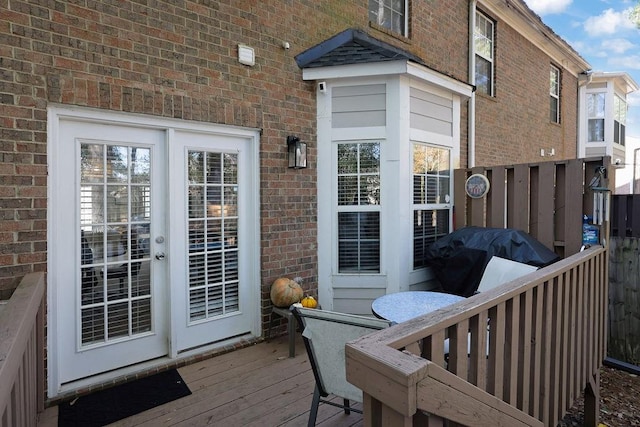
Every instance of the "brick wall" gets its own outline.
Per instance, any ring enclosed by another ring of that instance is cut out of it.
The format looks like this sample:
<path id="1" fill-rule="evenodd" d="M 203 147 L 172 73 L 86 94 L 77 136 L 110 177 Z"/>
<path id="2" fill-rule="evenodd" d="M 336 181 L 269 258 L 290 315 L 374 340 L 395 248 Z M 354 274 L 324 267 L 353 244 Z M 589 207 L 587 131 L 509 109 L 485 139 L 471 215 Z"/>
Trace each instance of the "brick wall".
<path id="1" fill-rule="evenodd" d="M 497 20 L 495 27 L 496 31 L 495 48 L 495 98 L 478 94 L 476 101 L 476 165 L 488 166 L 573 158 L 577 158 L 577 78 L 561 68 L 560 64 L 552 63 L 561 70 L 561 124 L 550 123 L 550 108 L 549 81 L 551 59 L 508 25 Z M 555 155 L 552 159 L 548 155 L 550 148 L 555 148 Z M 540 152 L 541 148 L 545 150 L 546 157 L 541 157 Z"/>
<path id="2" fill-rule="evenodd" d="M 310 164 L 314 166 L 315 106 L 311 83 L 303 82 L 293 57 L 296 53 L 345 27 L 351 12 L 361 14 L 360 25 L 366 23 L 363 8 L 345 8 L 344 14 L 334 14 L 326 2 L 310 1 L 295 5 L 292 1 L 159 2 L 152 8 L 131 2 L 113 1 L 91 1 L 79 3 L 11 2 L 7 10 L 4 5 L 0 22 L 2 99 L 0 157 L 0 221 L 0 296 L 6 297 L 26 272 L 46 270 L 46 162 L 46 108 L 50 102 L 257 128 L 262 129 L 261 154 L 263 241 L 262 267 L 265 279 L 296 273 L 312 284 L 315 273 L 315 168 L 292 172 L 285 167 L 285 136 L 294 133 L 310 143 Z M 247 67 L 238 63 L 236 49 L 238 42 L 249 45 L 256 49 L 256 67 Z M 322 16 L 322 28 L 311 24 L 310 17 Z M 284 39 L 291 43 L 290 51 L 280 47 Z M 304 23 L 298 20 L 297 15 L 309 18 Z"/>

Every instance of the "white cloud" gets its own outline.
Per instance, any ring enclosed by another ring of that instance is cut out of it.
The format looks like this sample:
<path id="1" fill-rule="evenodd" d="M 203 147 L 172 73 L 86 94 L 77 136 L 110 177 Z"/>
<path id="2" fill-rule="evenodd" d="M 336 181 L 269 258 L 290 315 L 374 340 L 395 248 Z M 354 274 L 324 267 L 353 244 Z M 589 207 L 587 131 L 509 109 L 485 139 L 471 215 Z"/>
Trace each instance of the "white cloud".
<path id="1" fill-rule="evenodd" d="M 572 3 L 572 0 L 526 0 L 527 5 L 536 13 L 541 16 L 558 13 L 564 12 L 567 7 Z"/>
<path id="2" fill-rule="evenodd" d="M 623 54 L 627 51 L 635 47 L 633 43 L 626 39 L 622 38 L 616 38 L 612 39 L 607 39 L 602 42 L 602 48 L 605 50 L 614 54 Z"/>
<path id="3" fill-rule="evenodd" d="M 594 37 L 611 34 L 616 34 L 629 29 L 636 29 L 633 23 L 629 18 L 629 10 L 617 12 L 612 9 L 607 9 L 597 16 L 594 16 L 587 19 L 584 24 L 584 30 L 589 36 Z"/>
<path id="4" fill-rule="evenodd" d="M 640 70 L 640 55 L 628 55 L 630 56 L 616 57 L 612 57 L 608 59 L 608 63 L 615 68 L 626 70 Z"/>

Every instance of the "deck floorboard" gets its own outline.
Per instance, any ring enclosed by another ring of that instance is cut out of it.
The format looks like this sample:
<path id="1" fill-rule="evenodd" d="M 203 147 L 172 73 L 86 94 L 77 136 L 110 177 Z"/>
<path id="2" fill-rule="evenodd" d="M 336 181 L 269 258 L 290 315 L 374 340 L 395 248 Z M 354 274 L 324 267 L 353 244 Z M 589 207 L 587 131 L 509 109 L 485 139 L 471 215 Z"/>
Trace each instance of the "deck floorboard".
<path id="1" fill-rule="evenodd" d="M 117 422 L 111 425 L 115 427 L 149 426 L 179 426 L 183 427 L 218 426 L 284 426 L 289 427 L 306 426 L 314 388 L 313 374 L 300 335 L 296 344 L 296 358 L 289 358 L 287 336 L 280 336 L 271 340 L 186 366 L 178 369 L 183 379 L 189 387 L 192 394 Z M 329 427 L 350 427 L 362 426 L 362 415 L 354 412 L 346 416 L 340 408 L 320 404 L 316 426 Z M 57 406 L 48 409 L 41 415 L 38 427 L 57 427 Z M 356 404 L 356 408 L 361 408 L 361 404 Z"/>

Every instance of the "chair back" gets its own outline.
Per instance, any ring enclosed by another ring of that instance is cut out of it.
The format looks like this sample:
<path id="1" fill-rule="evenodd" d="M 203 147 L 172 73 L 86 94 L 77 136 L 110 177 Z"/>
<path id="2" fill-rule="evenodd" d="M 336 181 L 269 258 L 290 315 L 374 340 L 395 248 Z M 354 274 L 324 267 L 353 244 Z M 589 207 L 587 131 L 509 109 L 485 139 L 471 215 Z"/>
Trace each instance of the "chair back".
<path id="1" fill-rule="evenodd" d="M 389 326 L 390 322 L 379 319 L 315 309 L 292 307 L 291 309 L 299 324 L 318 388 L 322 396 L 332 394 L 352 401 L 363 402 L 362 391 L 348 382 L 346 378 L 345 355 L 345 343 L 377 330 L 383 329 Z"/>
<path id="2" fill-rule="evenodd" d="M 478 287 L 477 292 L 483 292 L 520 277 L 537 270 L 539 268 L 537 267 L 495 256 L 492 257 L 485 268 Z"/>

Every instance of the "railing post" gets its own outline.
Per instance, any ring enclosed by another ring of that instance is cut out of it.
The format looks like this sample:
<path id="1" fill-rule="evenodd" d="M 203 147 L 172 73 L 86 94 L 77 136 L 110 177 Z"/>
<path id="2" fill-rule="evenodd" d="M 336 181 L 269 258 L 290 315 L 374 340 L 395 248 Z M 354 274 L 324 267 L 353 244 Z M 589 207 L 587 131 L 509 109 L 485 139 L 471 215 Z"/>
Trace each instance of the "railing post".
<path id="1" fill-rule="evenodd" d="M 44 407 L 44 304 L 43 300 L 45 285 L 43 273 L 30 273 L 24 277 L 0 315 L 0 427 L 17 425 L 22 426 L 36 426 L 38 413 Z"/>
<path id="2" fill-rule="evenodd" d="M 597 369 L 592 377 L 591 375 L 584 390 L 584 415 L 585 427 L 597 427 L 599 424 L 599 407 L 600 395 L 599 391 L 600 379 L 600 375 Z"/>

